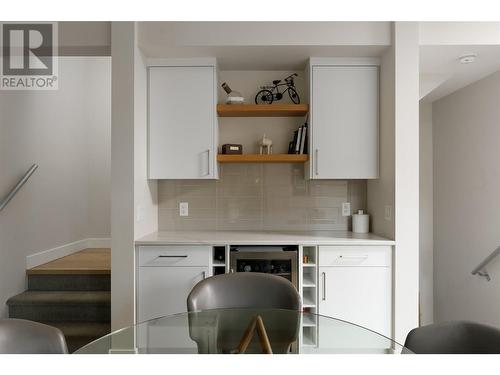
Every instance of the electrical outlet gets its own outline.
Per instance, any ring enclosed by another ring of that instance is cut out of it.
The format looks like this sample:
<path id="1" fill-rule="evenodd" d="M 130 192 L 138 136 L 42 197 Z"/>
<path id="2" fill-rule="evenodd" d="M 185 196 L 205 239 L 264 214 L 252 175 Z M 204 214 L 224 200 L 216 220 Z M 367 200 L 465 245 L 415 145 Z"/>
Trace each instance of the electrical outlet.
<path id="1" fill-rule="evenodd" d="M 384 208 L 384 219 L 387 221 L 391 221 L 392 219 L 392 206 L 390 205 L 386 205 Z"/>
<path id="2" fill-rule="evenodd" d="M 342 204 L 342 216 L 350 216 L 351 214 L 351 206 L 350 202 L 345 202 L 343 203 Z"/>
<path id="3" fill-rule="evenodd" d="M 189 210 L 188 206 L 188 202 L 180 202 L 179 207 L 179 212 L 180 216 L 188 216 L 188 212 Z"/>

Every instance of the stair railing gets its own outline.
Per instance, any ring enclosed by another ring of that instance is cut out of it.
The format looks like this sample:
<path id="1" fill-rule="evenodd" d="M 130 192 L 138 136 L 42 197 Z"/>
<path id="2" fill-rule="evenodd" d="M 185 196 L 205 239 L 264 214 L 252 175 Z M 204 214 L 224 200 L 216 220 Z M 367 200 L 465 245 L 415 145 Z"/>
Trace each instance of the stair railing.
<path id="1" fill-rule="evenodd" d="M 9 192 L 0 202 L 0 211 L 2 211 L 17 193 L 28 180 L 34 172 L 38 167 L 38 165 L 37 164 L 33 164 L 29 169 L 23 176 L 19 181 Z"/>
<path id="2" fill-rule="evenodd" d="M 485 278 L 488 282 L 492 279 L 491 278 L 485 267 L 495 258 L 500 254 L 500 246 L 499 246 L 489 255 L 475 268 L 473 269 L 472 274 L 473 275 L 478 275 Z"/>

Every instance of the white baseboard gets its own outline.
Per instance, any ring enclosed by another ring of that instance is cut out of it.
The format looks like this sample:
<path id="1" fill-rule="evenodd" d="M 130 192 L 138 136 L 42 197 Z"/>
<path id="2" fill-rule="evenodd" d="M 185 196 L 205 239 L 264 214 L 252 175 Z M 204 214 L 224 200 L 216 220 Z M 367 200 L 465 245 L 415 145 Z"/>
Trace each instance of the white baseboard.
<path id="1" fill-rule="evenodd" d="M 29 269 L 51 261 L 74 253 L 87 248 L 109 248 L 111 245 L 111 238 L 87 238 L 60 246 L 58 247 L 46 250 L 30 255 L 26 257 L 26 268 Z"/>
<path id="2" fill-rule="evenodd" d="M 111 248 L 111 238 L 88 238 L 87 241 L 87 248 Z"/>

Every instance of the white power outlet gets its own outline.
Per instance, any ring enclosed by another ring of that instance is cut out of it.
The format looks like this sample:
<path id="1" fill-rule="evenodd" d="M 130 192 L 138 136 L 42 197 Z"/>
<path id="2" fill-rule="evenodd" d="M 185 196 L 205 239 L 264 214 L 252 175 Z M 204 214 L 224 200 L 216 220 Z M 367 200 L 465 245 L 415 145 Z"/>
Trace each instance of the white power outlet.
<path id="1" fill-rule="evenodd" d="M 345 202 L 343 203 L 342 204 L 342 216 L 350 216 L 351 214 L 351 206 L 350 202 Z"/>
<path id="2" fill-rule="evenodd" d="M 384 219 L 387 221 L 391 221 L 392 219 L 392 206 L 390 205 L 386 205 L 384 208 Z"/>
<path id="3" fill-rule="evenodd" d="M 187 216 L 189 215 L 189 211 L 188 202 L 180 202 L 179 207 L 179 212 L 180 216 Z"/>

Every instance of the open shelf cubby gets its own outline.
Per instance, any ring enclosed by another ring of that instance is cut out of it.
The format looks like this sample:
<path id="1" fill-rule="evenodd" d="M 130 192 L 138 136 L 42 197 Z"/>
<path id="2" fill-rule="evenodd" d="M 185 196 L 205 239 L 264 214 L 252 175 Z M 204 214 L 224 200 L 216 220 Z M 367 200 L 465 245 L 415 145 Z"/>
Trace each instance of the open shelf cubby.
<path id="1" fill-rule="evenodd" d="M 303 338 L 302 345 L 305 346 L 316 346 L 316 336 L 317 334 L 316 327 L 310 326 L 304 326 L 303 329 Z"/>
<path id="2" fill-rule="evenodd" d="M 302 258 L 303 263 L 303 267 L 312 267 L 316 266 L 317 261 L 316 252 L 316 247 L 314 246 L 304 246 L 303 249 L 303 260 Z M 307 262 L 304 262 L 304 257 L 307 257 Z"/>
<path id="3" fill-rule="evenodd" d="M 306 308 L 316 308 L 316 290 L 311 288 L 305 288 L 303 291 L 303 307 Z"/>
<path id="4" fill-rule="evenodd" d="M 304 288 L 315 288 L 316 286 L 316 272 L 315 268 L 309 267 L 310 268 L 305 268 L 303 271 L 303 284 L 302 284 Z"/>
<path id="5" fill-rule="evenodd" d="M 308 315 L 306 313 L 303 317 L 302 327 L 314 327 L 318 324 L 316 324 L 316 319 L 315 315 Z"/>
<path id="6" fill-rule="evenodd" d="M 317 346 L 318 337 L 317 326 L 317 318 L 316 314 L 318 310 L 318 267 L 318 252 L 316 246 L 303 246 L 301 249 L 301 253 L 302 259 L 300 259 L 301 265 L 301 293 L 304 313 L 302 321 L 300 341 L 302 347 L 312 347 Z"/>
<path id="7" fill-rule="evenodd" d="M 212 274 L 215 275 L 224 274 L 226 269 L 226 251 L 225 246 L 215 246 L 214 248 L 213 246 L 212 265 Z"/>

